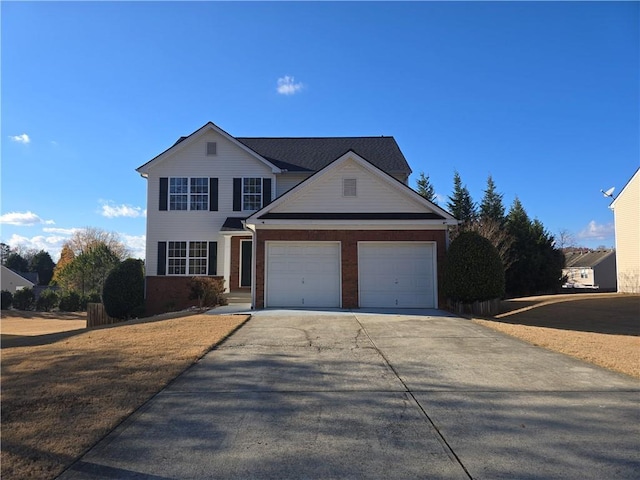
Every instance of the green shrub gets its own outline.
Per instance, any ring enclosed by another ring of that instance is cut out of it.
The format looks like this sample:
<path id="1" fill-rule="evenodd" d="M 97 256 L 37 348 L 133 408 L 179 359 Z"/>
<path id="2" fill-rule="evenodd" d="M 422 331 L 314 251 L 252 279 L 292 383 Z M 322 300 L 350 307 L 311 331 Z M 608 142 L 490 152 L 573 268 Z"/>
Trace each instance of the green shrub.
<path id="1" fill-rule="evenodd" d="M 18 310 L 33 310 L 35 303 L 35 295 L 32 288 L 23 288 L 16 291 L 13 297 L 12 303 L 14 308 Z"/>
<path id="2" fill-rule="evenodd" d="M 60 297 L 59 306 L 60 311 L 68 312 L 72 312 L 79 311 L 81 306 L 81 298 L 79 294 L 75 291 L 71 291 L 64 294 Z"/>
<path id="3" fill-rule="evenodd" d="M 90 303 L 102 303 L 101 295 L 97 292 L 93 292 L 81 297 L 80 302 L 80 310 L 82 311 L 86 311 L 87 309 L 87 304 Z"/>
<path id="4" fill-rule="evenodd" d="M 474 232 L 467 231 L 462 233 L 451 243 L 444 266 L 442 287 L 443 293 L 448 299 L 457 302 L 470 303 L 504 297 L 505 287 L 505 274 L 503 265 L 498 252 L 489 240 Z"/>
<path id="5" fill-rule="evenodd" d="M 227 303 L 226 299 L 223 295 L 224 289 L 224 280 L 210 277 L 192 277 L 189 283 L 190 292 L 189 299 L 194 300 L 198 300 L 198 305 L 200 308 L 207 307 L 213 307 L 217 305 L 226 305 Z"/>
<path id="6" fill-rule="evenodd" d="M 105 281 L 102 296 L 103 301 L 106 312 L 110 317 L 121 319 L 126 319 L 141 311 L 141 307 L 144 302 L 144 266 L 142 261 L 133 259 L 127 259 L 115 267 L 109 274 Z"/>
<path id="7" fill-rule="evenodd" d="M 36 310 L 48 312 L 58 306 L 59 300 L 58 294 L 53 290 L 48 289 L 43 291 L 42 291 L 36 302 Z"/>
<path id="8" fill-rule="evenodd" d="M 2 290 L 0 293 L 0 308 L 3 310 L 7 310 L 11 307 L 13 299 L 13 296 L 11 292 L 7 290 Z"/>

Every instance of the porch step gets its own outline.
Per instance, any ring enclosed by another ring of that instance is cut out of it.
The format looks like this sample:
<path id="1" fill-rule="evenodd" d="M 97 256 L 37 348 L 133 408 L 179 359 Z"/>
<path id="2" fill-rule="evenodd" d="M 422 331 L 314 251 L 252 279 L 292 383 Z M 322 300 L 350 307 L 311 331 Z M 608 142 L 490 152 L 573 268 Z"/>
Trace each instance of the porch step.
<path id="1" fill-rule="evenodd" d="M 225 294 L 229 304 L 233 304 L 242 303 L 242 304 L 251 303 L 251 290 L 233 290 L 226 294 Z"/>

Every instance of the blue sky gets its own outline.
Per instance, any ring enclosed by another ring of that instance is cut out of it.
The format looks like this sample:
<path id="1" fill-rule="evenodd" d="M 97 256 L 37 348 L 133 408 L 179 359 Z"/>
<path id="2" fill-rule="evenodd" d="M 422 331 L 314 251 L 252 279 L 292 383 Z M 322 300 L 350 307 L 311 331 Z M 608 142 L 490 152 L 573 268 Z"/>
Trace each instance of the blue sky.
<path id="1" fill-rule="evenodd" d="M 475 201 L 480 201 L 490 173 L 508 208 L 517 194 L 531 218 L 539 218 L 552 234 L 566 229 L 584 246 L 614 245 L 613 216 L 600 190 L 615 186 L 617 194 L 640 164 L 639 2 L 409 2 L 295 3 L 139 2 L 1 2 L 1 241 L 49 251 L 56 260 L 62 243 L 74 229 L 91 226 L 119 233 L 136 256 L 144 256 L 146 184 L 134 169 L 210 120 L 234 136 L 325 136 L 394 135 L 413 170 L 412 187 L 420 170 L 429 175 L 444 206 L 457 168 Z"/>

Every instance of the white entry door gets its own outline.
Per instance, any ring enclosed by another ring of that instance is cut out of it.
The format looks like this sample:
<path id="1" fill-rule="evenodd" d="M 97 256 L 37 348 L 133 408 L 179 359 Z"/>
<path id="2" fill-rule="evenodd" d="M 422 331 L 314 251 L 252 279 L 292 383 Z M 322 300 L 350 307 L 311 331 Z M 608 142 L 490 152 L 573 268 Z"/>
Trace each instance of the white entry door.
<path id="1" fill-rule="evenodd" d="M 340 277 L 340 243 L 334 242 L 266 242 L 266 307 L 340 307 L 341 288 Z"/>
<path id="2" fill-rule="evenodd" d="M 359 283 L 359 303 L 360 307 L 382 308 L 386 307 L 405 308 L 436 308 L 436 270 L 435 243 L 427 242 L 391 242 L 387 243 L 371 242 L 359 242 L 358 247 Z"/>

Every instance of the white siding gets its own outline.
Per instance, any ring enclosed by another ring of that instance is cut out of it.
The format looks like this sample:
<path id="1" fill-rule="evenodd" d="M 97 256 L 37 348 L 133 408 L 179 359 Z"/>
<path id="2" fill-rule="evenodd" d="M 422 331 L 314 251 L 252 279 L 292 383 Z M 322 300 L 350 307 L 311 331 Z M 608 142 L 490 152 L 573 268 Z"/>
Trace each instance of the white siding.
<path id="1" fill-rule="evenodd" d="M 640 287 L 640 171 L 637 171 L 631 180 L 624 188 L 613 204 L 614 210 L 616 246 L 618 292 L 629 293 L 640 293 Z"/>
<path id="2" fill-rule="evenodd" d="M 398 212 L 406 212 L 421 213 L 425 212 L 425 207 L 407 196 L 405 192 L 400 192 L 386 182 L 351 159 L 349 159 L 340 167 L 308 186 L 284 204 L 274 207 L 271 211 L 275 213 L 306 213 L 317 212 L 320 204 L 324 213 L 349 212 L 385 212 L 389 213 Z M 343 178 L 357 178 L 357 195 L 353 197 L 343 197 Z"/>
<path id="3" fill-rule="evenodd" d="M 222 274 L 223 253 L 222 237 L 219 238 L 219 231 L 227 217 L 239 217 L 248 216 L 251 212 L 243 212 L 233 211 L 233 178 L 244 177 L 254 177 L 271 178 L 275 183 L 274 176 L 269 167 L 222 136 L 209 131 L 192 144 L 180 149 L 170 157 L 150 168 L 147 181 L 147 234 L 146 261 L 147 275 L 152 276 L 157 274 L 157 241 L 218 241 L 218 274 Z M 160 177 L 209 177 L 218 178 L 218 211 L 159 211 L 159 181 Z M 206 142 L 217 142 L 217 155 L 206 156 Z"/>
<path id="4" fill-rule="evenodd" d="M 309 173 L 285 173 L 277 175 L 277 180 L 276 193 L 278 197 L 280 196 L 306 179 L 312 174 Z"/>
<path id="5" fill-rule="evenodd" d="M 1 289 L 9 291 L 13 293 L 23 288 L 30 288 L 35 287 L 33 283 L 4 266 L 1 266 L 1 277 L 0 279 Z"/>

